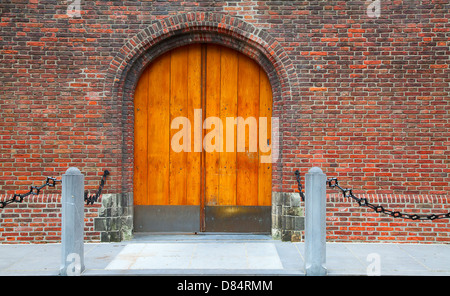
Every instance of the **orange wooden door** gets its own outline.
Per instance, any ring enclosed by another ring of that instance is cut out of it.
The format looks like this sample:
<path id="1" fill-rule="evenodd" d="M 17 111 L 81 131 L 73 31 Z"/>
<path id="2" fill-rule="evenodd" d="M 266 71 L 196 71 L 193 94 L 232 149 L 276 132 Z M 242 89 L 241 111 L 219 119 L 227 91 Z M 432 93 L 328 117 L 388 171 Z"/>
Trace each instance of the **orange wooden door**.
<path id="1" fill-rule="evenodd" d="M 221 229 L 207 221 L 219 221 L 214 217 L 219 212 L 242 212 L 239 207 L 271 207 L 272 164 L 262 162 L 261 157 L 270 153 L 270 119 L 272 115 L 272 90 L 266 74 L 258 64 L 244 55 L 228 48 L 211 44 L 195 44 L 178 48 L 162 55 L 150 64 L 143 73 L 136 87 L 134 105 L 135 109 L 134 190 L 134 202 L 140 224 L 155 224 L 149 215 L 157 218 L 158 214 L 180 220 L 174 224 L 199 224 L 199 231 L 204 231 Z M 261 141 L 259 117 L 267 118 L 267 132 Z M 183 222 L 191 216 L 199 216 L 192 222 Z M 179 211 L 185 213 L 185 218 L 180 217 Z M 165 206 L 185 206 L 169 208 Z M 172 222 L 162 219 L 167 224 Z"/>

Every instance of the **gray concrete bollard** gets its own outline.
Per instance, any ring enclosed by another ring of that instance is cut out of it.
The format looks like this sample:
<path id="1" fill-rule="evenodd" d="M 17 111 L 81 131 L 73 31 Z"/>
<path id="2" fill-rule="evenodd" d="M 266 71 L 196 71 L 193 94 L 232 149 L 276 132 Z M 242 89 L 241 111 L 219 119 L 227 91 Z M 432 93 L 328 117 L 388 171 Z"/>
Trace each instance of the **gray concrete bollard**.
<path id="1" fill-rule="evenodd" d="M 326 263 L 326 176 L 319 167 L 314 167 L 309 170 L 305 177 L 305 270 L 307 276 L 323 276 L 327 274 Z"/>
<path id="2" fill-rule="evenodd" d="M 81 275 L 85 268 L 84 263 L 84 177 L 78 168 L 70 167 L 62 177 L 62 208 L 61 251 L 61 260 L 60 275 L 66 276 L 75 275 Z"/>

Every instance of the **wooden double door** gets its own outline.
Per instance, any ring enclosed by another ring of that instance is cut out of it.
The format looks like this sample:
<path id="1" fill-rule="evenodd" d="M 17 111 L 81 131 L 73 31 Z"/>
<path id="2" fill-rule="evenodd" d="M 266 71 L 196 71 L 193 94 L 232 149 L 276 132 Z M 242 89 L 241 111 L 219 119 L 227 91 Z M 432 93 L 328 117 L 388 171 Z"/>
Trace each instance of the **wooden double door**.
<path id="1" fill-rule="evenodd" d="M 243 54 L 228 48 L 212 44 L 195 44 L 177 48 L 155 59 L 142 73 L 135 90 L 134 105 L 134 232 L 271 232 L 271 197 L 272 163 L 261 160 L 271 154 L 272 91 L 267 75 L 258 64 Z"/>

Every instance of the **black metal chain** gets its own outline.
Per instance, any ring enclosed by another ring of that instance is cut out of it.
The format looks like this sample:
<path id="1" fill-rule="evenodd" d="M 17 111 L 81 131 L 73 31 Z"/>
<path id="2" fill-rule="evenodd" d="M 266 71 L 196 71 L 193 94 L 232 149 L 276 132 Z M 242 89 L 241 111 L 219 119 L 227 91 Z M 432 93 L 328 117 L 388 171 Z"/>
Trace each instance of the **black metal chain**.
<path id="1" fill-rule="evenodd" d="M 110 174 L 108 170 L 105 170 L 101 179 L 99 187 L 97 191 L 94 195 L 89 196 L 87 189 L 84 193 L 84 202 L 85 200 L 87 205 L 91 204 L 91 205 L 95 203 L 93 202 L 97 202 L 98 199 L 101 194 L 103 188 L 106 182 L 106 177 Z"/>
<path id="2" fill-rule="evenodd" d="M 450 218 L 450 212 L 445 214 L 440 214 L 422 215 L 402 213 L 398 211 L 393 211 L 385 209 L 382 205 L 374 205 L 369 202 L 367 198 L 359 198 L 353 194 L 352 189 L 345 189 L 340 186 L 338 182 L 337 178 L 330 178 L 326 182 L 330 188 L 336 188 L 340 189 L 344 197 L 349 197 L 353 199 L 361 206 L 365 206 L 370 208 L 377 213 L 381 213 L 386 214 L 395 218 L 399 218 L 415 220 L 430 220 L 443 219 Z"/>
<path id="3" fill-rule="evenodd" d="M 60 180 L 55 179 L 57 178 L 51 177 L 47 177 L 46 181 L 43 185 L 39 186 L 32 186 L 30 187 L 30 191 L 26 193 L 20 194 L 15 193 L 11 199 L 8 199 L 4 201 L 0 201 L 0 208 L 4 208 L 5 207 L 9 204 L 14 202 L 21 203 L 22 203 L 24 198 L 30 195 L 39 195 L 41 189 L 42 189 L 47 186 L 50 187 L 55 187 L 56 183 L 59 182 L 63 182 Z"/>
<path id="4" fill-rule="evenodd" d="M 330 188 L 337 188 L 341 190 L 343 197 L 347 198 L 351 198 L 357 202 L 361 206 L 369 207 L 369 208 L 378 213 L 386 214 L 395 218 L 399 218 L 415 220 L 430 220 L 443 219 L 450 218 L 450 212 L 443 214 L 439 214 L 423 215 L 402 213 L 398 211 L 393 211 L 385 209 L 383 206 L 371 204 L 367 198 L 359 198 L 353 194 L 352 189 L 345 189 L 340 186 L 337 178 L 332 178 L 325 181 Z M 300 178 L 298 170 L 295 172 L 296 178 L 297 176 L 298 187 L 301 193 L 302 200 L 304 200 L 304 196 L 301 190 Z"/>
<path id="5" fill-rule="evenodd" d="M 54 187 L 58 182 L 62 183 L 62 180 L 58 180 L 53 177 L 47 177 L 46 182 L 41 186 L 31 186 L 30 191 L 26 193 L 20 194 L 14 194 L 12 198 L 0 202 L 0 209 L 5 207 L 9 204 L 14 202 L 21 203 L 23 202 L 24 198 L 30 195 L 39 195 L 40 191 L 46 186 L 50 187 Z M 95 194 L 91 196 L 88 196 L 88 191 L 84 191 L 84 199 L 87 205 L 92 204 L 97 201 L 99 197 L 106 182 L 106 177 L 111 173 L 107 170 L 105 170 L 101 180 L 99 188 Z"/>
<path id="6" fill-rule="evenodd" d="M 298 188 L 300 196 L 303 202 L 304 200 L 305 202 L 305 197 L 304 195 L 302 186 L 300 178 L 302 177 L 300 177 L 300 173 L 297 169 L 295 172 L 296 178 L 298 184 Z"/>

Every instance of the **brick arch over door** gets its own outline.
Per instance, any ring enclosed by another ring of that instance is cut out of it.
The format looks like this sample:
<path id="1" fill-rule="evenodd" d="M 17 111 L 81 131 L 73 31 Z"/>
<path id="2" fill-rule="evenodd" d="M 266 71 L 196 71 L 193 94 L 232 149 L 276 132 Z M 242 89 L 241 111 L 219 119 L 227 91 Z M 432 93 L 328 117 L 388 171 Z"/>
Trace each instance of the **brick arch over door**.
<path id="1" fill-rule="evenodd" d="M 266 32 L 238 18 L 222 14 L 206 13 L 189 13 L 177 15 L 160 20 L 129 39 L 110 63 L 105 82 L 103 93 L 112 111 L 110 115 L 117 124 L 122 126 L 120 135 L 114 135 L 121 143 L 122 160 L 118 164 L 117 181 L 122 184 L 121 193 L 133 193 L 133 164 L 134 134 L 133 130 L 134 118 L 134 110 L 133 101 L 135 88 L 141 74 L 149 63 L 164 53 L 180 46 L 197 43 L 216 43 L 234 49 L 246 55 L 257 62 L 267 74 L 273 91 L 273 116 L 279 118 L 279 150 L 278 161 L 273 164 L 272 191 L 281 191 L 284 167 L 282 154 L 283 146 L 283 131 L 289 118 L 283 107 L 285 101 L 290 101 L 294 99 L 293 94 L 299 93 L 296 73 L 292 63 L 281 44 Z M 288 170 L 286 174 L 293 173 Z"/>

